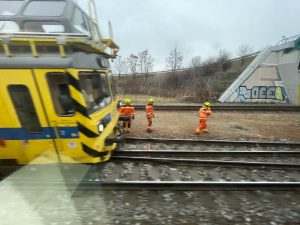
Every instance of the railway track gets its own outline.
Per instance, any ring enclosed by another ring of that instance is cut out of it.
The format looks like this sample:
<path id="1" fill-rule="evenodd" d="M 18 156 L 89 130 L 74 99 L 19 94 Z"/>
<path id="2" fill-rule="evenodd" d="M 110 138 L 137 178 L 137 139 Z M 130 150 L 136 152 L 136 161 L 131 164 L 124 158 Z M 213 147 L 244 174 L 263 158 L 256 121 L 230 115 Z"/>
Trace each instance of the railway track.
<path id="1" fill-rule="evenodd" d="M 99 166 L 89 173 L 85 180 L 83 188 L 90 188 L 126 190 L 171 190 L 240 190 L 300 190 L 300 185 L 299 170 L 293 170 L 282 167 L 272 168 L 263 167 L 257 168 L 233 167 L 219 164 L 214 166 L 196 165 L 167 164 L 162 161 L 156 163 L 141 161 L 126 160 L 112 160 L 103 166 Z"/>
<path id="2" fill-rule="evenodd" d="M 126 143 L 121 150 L 116 151 L 113 157 L 114 159 L 135 160 L 160 161 L 177 163 L 181 163 L 215 165 L 222 164 L 244 166 L 282 166 L 294 168 L 300 168 L 300 143 L 261 142 L 241 141 L 200 140 L 188 139 L 172 139 L 146 138 L 128 137 L 125 141 Z"/>
<path id="3" fill-rule="evenodd" d="M 121 149 L 117 150 L 113 156 L 111 161 L 104 165 L 97 167 L 97 172 L 90 174 L 89 181 L 97 181 L 102 188 L 108 188 L 125 190 L 128 189 L 139 189 L 164 190 L 171 187 L 175 190 L 255 190 L 253 189 L 288 190 L 295 189 L 299 190 L 300 186 L 300 157 L 299 143 L 285 143 L 230 141 L 209 140 L 205 141 L 180 139 L 160 139 L 128 137 Z"/>
<path id="4" fill-rule="evenodd" d="M 224 111 L 228 110 L 233 111 L 231 110 L 244 111 L 256 111 L 254 110 L 261 111 L 282 111 L 299 112 L 300 110 L 300 106 L 291 105 L 287 105 L 279 104 L 281 105 L 273 104 L 266 105 L 254 104 L 237 104 L 227 105 L 217 104 L 212 106 L 213 110 L 216 111 L 222 110 Z M 183 105 L 179 104 L 177 105 L 155 105 L 155 109 L 157 110 L 172 111 L 195 111 L 199 110 L 201 104 L 197 105 Z M 146 106 L 142 105 L 134 105 L 135 109 L 140 110 L 144 110 Z"/>
<path id="5" fill-rule="evenodd" d="M 273 151 L 275 152 L 284 150 L 285 151 L 300 151 L 300 143 L 296 142 L 276 142 L 254 141 L 236 141 L 214 140 L 185 139 L 152 138 L 134 137 L 125 137 L 124 142 L 121 148 L 125 150 L 183 150 L 192 151 L 196 150 L 207 151 Z"/>
<path id="6" fill-rule="evenodd" d="M 210 166 L 218 166 L 241 167 L 266 167 L 279 168 L 296 169 L 300 169 L 299 159 L 289 158 L 284 160 L 288 162 L 282 162 L 282 159 L 275 158 L 269 159 L 265 159 L 257 158 L 258 161 L 250 161 L 248 158 L 244 157 L 239 160 L 223 159 L 196 159 L 178 158 L 152 157 L 151 156 L 147 157 L 122 156 L 121 156 L 113 156 L 112 159 L 117 160 L 125 160 L 138 161 L 151 162 L 156 163 L 154 162 L 174 164 L 187 165 Z"/>
<path id="7" fill-rule="evenodd" d="M 204 141 L 181 139 L 160 139 L 127 137 L 124 144 L 121 149 L 117 150 L 110 161 L 104 164 L 95 165 L 91 165 L 89 170 L 81 181 L 78 187 L 86 189 L 117 189 L 121 190 L 134 189 L 167 190 L 171 185 L 174 190 L 263 190 L 299 190 L 300 186 L 300 157 L 299 143 L 284 143 L 231 141 L 208 140 Z M 30 180 L 25 180 L 20 176 L 17 181 L 22 183 L 30 183 Z M 74 186 L 74 182 L 71 179 L 64 182 L 68 185 Z M 52 181 L 52 186 L 55 187 L 56 183 Z"/>
<path id="8" fill-rule="evenodd" d="M 299 143 L 239 142 L 206 141 L 174 139 L 127 138 L 121 149 L 117 150 L 110 161 L 103 164 L 93 165 L 66 165 L 39 167 L 32 165 L 27 169 L 29 176 L 24 176 L 24 173 L 16 174 L 8 186 L 11 190 L 11 184 L 16 186 L 16 190 L 28 193 L 37 193 L 42 192 L 45 197 L 40 200 L 43 207 L 45 201 L 53 201 L 58 202 L 65 207 L 57 207 L 51 210 L 52 215 L 67 215 L 70 211 L 67 205 L 73 202 L 72 207 L 77 207 L 76 214 L 84 219 L 85 223 L 94 223 L 96 219 L 106 224 L 146 224 L 150 221 L 154 224 L 299 224 L 300 220 L 299 207 L 300 203 L 299 148 Z M 47 215 L 48 211 L 41 207 L 36 207 L 40 215 Z M 49 171 L 58 171 L 59 176 L 49 176 Z M 250 162 L 262 163 L 262 165 L 244 165 Z M 187 160 L 179 164 L 178 160 Z M 44 174 L 36 175 L 43 170 Z M 271 162 L 275 165 L 266 165 Z M 233 161 L 239 161 L 235 165 Z"/>
<path id="9" fill-rule="evenodd" d="M 114 155 L 121 156 L 159 156 L 170 157 L 168 156 L 177 157 L 181 156 L 188 157 L 202 157 L 200 158 L 207 157 L 234 157 L 234 158 L 242 156 L 255 157 L 279 157 L 277 156 L 285 157 L 289 157 L 300 156 L 300 151 L 246 151 L 212 151 L 208 151 L 202 150 L 204 151 L 196 150 L 192 151 L 184 150 L 117 150 Z"/>

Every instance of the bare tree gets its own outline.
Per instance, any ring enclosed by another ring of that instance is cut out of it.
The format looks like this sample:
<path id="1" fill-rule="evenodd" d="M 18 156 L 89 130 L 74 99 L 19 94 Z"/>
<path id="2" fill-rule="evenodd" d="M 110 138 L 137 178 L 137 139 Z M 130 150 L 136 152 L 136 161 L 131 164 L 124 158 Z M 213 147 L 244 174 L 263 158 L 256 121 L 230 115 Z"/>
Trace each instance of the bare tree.
<path id="1" fill-rule="evenodd" d="M 182 53 L 178 50 L 178 47 L 174 47 L 169 53 L 169 55 L 166 59 L 166 66 L 167 68 L 172 70 L 173 71 L 177 71 L 175 70 L 180 69 L 183 61 L 183 57 Z"/>
<path id="2" fill-rule="evenodd" d="M 128 68 L 127 63 L 125 58 L 124 60 L 122 56 L 118 56 L 115 61 L 114 60 L 112 67 L 113 65 L 113 70 L 119 75 L 119 79 L 121 74 L 126 74 L 128 70 Z"/>
<path id="3" fill-rule="evenodd" d="M 197 78 L 198 77 L 199 77 L 202 71 L 202 63 L 201 58 L 200 56 L 196 56 L 192 58 L 190 64 L 191 69 L 190 72 L 191 75 L 193 80 L 194 88 L 197 84 L 196 82 Z"/>
<path id="4" fill-rule="evenodd" d="M 142 52 L 138 52 L 138 63 L 137 61 L 138 65 L 139 73 L 142 74 L 143 74 L 144 68 L 145 59 L 146 53 L 145 51 L 140 51 Z"/>
<path id="5" fill-rule="evenodd" d="M 248 45 L 244 44 L 239 47 L 237 53 L 239 57 L 240 55 L 241 59 L 241 65 L 243 65 L 245 61 L 246 56 L 249 54 L 253 53 L 253 47 L 252 47 Z"/>
<path id="6" fill-rule="evenodd" d="M 218 71 L 217 59 L 214 57 L 209 57 L 209 58 L 205 60 L 202 64 L 203 64 L 203 75 L 210 75 L 216 72 L 217 71 Z"/>
<path id="7" fill-rule="evenodd" d="M 148 50 L 144 50 L 144 51 L 138 53 L 138 64 L 140 71 L 140 73 L 145 74 L 147 74 L 152 70 L 153 66 L 154 59 L 153 58 L 150 54 Z"/>
<path id="8" fill-rule="evenodd" d="M 207 99 L 212 100 L 212 98 L 216 93 L 216 85 L 218 81 L 218 78 L 216 74 L 215 74 L 211 76 L 210 76 L 206 84 L 206 95 Z"/>
<path id="9" fill-rule="evenodd" d="M 190 67 L 193 68 L 198 68 L 202 66 L 202 63 L 201 56 L 196 56 L 192 58 L 190 63 Z"/>
<path id="10" fill-rule="evenodd" d="M 138 63 L 139 69 L 141 74 L 144 74 L 144 81 L 143 83 L 145 87 L 145 85 L 148 77 L 149 71 L 151 71 L 153 67 L 153 63 L 154 61 L 147 48 L 147 50 L 142 51 L 138 53 Z"/>
<path id="11" fill-rule="evenodd" d="M 137 71 L 138 60 L 138 56 L 134 55 L 135 54 L 130 54 L 128 58 L 127 57 L 127 61 L 130 73 L 133 75 L 135 75 Z"/>
<path id="12" fill-rule="evenodd" d="M 230 54 L 227 50 L 223 49 L 224 50 L 220 50 L 219 53 L 217 60 L 218 68 L 219 72 L 222 72 L 227 69 L 229 65 L 228 65 L 230 61 Z"/>
<path id="13" fill-rule="evenodd" d="M 154 64 L 154 59 L 147 50 L 147 53 L 145 61 L 145 73 L 147 74 L 151 71 L 152 71 Z"/>
<path id="14" fill-rule="evenodd" d="M 169 53 L 169 55 L 166 59 L 166 68 L 171 70 L 171 76 L 167 76 L 167 77 L 164 82 L 166 83 L 166 87 L 169 89 L 176 90 L 181 84 L 180 85 L 180 80 L 179 78 L 180 76 L 177 70 L 181 68 L 183 57 L 182 53 L 179 51 L 177 47 L 174 47 Z M 175 97 L 176 93 L 175 90 L 172 95 L 172 97 Z"/>

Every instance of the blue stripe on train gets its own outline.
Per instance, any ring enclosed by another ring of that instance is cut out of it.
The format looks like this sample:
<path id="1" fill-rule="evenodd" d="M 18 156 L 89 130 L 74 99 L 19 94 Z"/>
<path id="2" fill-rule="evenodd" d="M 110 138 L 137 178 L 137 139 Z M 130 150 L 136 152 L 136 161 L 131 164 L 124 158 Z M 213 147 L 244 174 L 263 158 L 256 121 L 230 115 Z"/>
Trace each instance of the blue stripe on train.
<path id="1" fill-rule="evenodd" d="M 53 127 L 43 127 L 40 133 L 30 133 L 26 132 L 23 128 L 0 128 L 0 139 L 9 140 L 28 140 L 49 139 L 55 139 L 56 135 Z M 78 127 L 74 127 L 57 127 L 57 131 L 60 138 L 64 139 L 77 138 L 79 137 Z"/>
<path id="2" fill-rule="evenodd" d="M 58 135 L 59 133 L 59 138 L 66 139 L 74 138 L 78 138 L 79 136 L 79 130 L 77 126 L 73 127 L 57 127 Z"/>

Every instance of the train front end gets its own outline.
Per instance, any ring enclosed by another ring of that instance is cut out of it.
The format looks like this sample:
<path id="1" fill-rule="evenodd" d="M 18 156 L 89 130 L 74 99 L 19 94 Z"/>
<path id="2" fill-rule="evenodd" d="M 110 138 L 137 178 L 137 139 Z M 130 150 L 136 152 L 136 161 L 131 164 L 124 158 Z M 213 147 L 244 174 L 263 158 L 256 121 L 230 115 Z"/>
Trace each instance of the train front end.
<path id="1" fill-rule="evenodd" d="M 34 163 L 38 164 L 51 163 L 96 163 L 109 160 L 112 151 L 117 147 L 117 129 L 119 114 L 117 108 L 118 102 L 108 59 L 115 58 L 119 47 L 113 42 L 112 37 L 104 39 L 98 27 L 93 1 L 90 1 L 90 17 L 71 0 L 50 1 L 42 0 L 7 1 L 0 0 L 0 115 L 0 160 L 20 164 Z"/>

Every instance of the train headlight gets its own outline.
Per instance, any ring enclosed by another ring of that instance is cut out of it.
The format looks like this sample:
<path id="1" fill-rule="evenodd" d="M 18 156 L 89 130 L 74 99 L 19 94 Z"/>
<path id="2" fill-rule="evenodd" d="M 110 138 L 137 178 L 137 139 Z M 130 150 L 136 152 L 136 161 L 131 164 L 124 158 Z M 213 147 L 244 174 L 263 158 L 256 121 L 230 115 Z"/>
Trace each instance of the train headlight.
<path id="1" fill-rule="evenodd" d="M 99 134 L 100 133 L 104 131 L 104 125 L 103 124 L 99 124 L 98 127 Z"/>
<path id="2" fill-rule="evenodd" d="M 117 105 L 117 109 L 119 109 L 122 105 L 122 101 L 120 100 L 119 100 Z"/>

